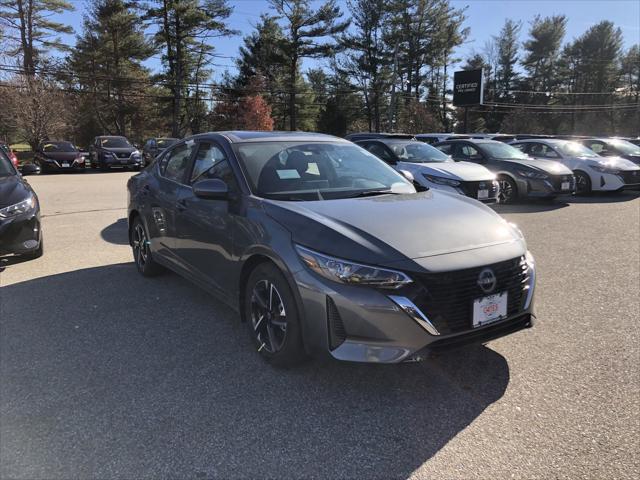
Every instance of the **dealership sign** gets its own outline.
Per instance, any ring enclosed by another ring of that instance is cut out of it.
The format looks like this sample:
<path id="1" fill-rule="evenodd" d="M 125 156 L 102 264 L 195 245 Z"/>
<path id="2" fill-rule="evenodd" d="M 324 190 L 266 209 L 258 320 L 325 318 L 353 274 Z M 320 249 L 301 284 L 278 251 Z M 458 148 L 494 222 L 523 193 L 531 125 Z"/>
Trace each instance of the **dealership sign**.
<path id="1" fill-rule="evenodd" d="M 465 106 L 483 104 L 483 69 L 478 70 L 460 71 L 454 73 L 454 91 L 453 102 L 454 106 Z"/>

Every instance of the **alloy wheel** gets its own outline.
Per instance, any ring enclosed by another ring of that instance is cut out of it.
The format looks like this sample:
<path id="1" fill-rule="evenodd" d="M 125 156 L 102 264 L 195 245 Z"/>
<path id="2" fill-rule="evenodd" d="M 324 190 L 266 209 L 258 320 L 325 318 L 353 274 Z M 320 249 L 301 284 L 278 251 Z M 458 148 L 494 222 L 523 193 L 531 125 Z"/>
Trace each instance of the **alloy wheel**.
<path id="1" fill-rule="evenodd" d="M 142 224 L 138 223 L 134 228 L 133 237 L 133 241 L 134 257 L 137 264 L 139 268 L 143 269 L 147 262 L 149 251 L 148 243 L 145 230 Z"/>
<path id="2" fill-rule="evenodd" d="M 513 187 L 510 181 L 506 180 L 499 180 L 500 193 L 499 196 L 501 203 L 509 203 L 513 200 L 514 192 Z"/>
<path id="3" fill-rule="evenodd" d="M 260 346 L 259 350 L 263 349 L 267 352 L 272 354 L 276 353 L 283 347 L 286 336 L 287 328 L 287 323 L 285 306 L 280 293 L 274 283 L 267 280 L 260 280 L 254 286 L 251 297 L 251 319 L 254 332 Z"/>
<path id="4" fill-rule="evenodd" d="M 578 174 L 577 176 L 576 174 L 576 192 L 579 194 L 583 194 L 588 192 L 589 190 L 589 184 L 588 180 L 586 176 L 582 174 Z"/>

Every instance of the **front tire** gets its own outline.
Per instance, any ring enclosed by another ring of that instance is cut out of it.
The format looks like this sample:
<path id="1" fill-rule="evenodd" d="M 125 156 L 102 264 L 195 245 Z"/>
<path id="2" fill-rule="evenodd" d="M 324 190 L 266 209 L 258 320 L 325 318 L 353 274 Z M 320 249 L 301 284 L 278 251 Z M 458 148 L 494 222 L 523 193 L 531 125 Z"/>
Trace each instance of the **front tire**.
<path id="1" fill-rule="evenodd" d="M 244 311 L 248 326 L 257 349 L 261 356 L 267 361 L 275 366 L 282 367 L 290 367 L 301 363 L 306 357 L 302 343 L 299 312 L 291 289 L 288 282 L 282 273 L 273 263 L 261 263 L 251 273 L 244 287 Z"/>
<path id="2" fill-rule="evenodd" d="M 130 240 L 135 264 L 140 274 L 146 277 L 150 277 L 155 276 L 161 273 L 163 269 L 153 258 L 149 246 L 149 237 L 146 229 L 140 217 L 136 216 L 131 227 Z"/>
<path id="3" fill-rule="evenodd" d="M 589 195 L 592 191 L 592 185 L 590 177 L 585 173 L 581 171 L 575 171 L 574 173 L 576 185 L 576 195 Z"/>
<path id="4" fill-rule="evenodd" d="M 500 203 L 507 204 L 514 203 L 518 196 L 518 191 L 517 186 L 514 180 L 507 176 L 502 176 L 498 178 L 500 189 L 499 197 Z"/>

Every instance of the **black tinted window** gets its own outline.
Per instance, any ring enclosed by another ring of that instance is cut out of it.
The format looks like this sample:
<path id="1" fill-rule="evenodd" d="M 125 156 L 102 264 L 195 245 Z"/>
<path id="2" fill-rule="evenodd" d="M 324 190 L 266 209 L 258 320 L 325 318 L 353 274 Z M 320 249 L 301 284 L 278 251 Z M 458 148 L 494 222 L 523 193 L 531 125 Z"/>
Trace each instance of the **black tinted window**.
<path id="1" fill-rule="evenodd" d="M 184 181 L 186 170 L 188 166 L 194 143 L 190 142 L 179 145 L 163 158 L 161 166 L 161 171 L 164 176 L 169 179 L 181 183 Z"/>
<path id="2" fill-rule="evenodd" d="M 15 175 L 15 170 L 11 162 L 7 156 L 6 156 L 2 150 L 0 150 L 0 176 L 6 176 Z"/>

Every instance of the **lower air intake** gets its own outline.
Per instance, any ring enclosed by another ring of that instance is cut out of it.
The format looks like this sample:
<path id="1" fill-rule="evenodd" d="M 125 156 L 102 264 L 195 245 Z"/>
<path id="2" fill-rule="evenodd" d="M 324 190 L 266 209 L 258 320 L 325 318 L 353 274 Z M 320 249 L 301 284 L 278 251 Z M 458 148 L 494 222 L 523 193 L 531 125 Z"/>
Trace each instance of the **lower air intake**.
<path id="1" fill-rule="evenodd" d="M 333 300 L 327 296 L 326 300 L 327 322 L 328 326 L 329 342 L 330 349 L 333 350 L 342 344 L 346 338 L 346 332 L 338 310 Z"/>

